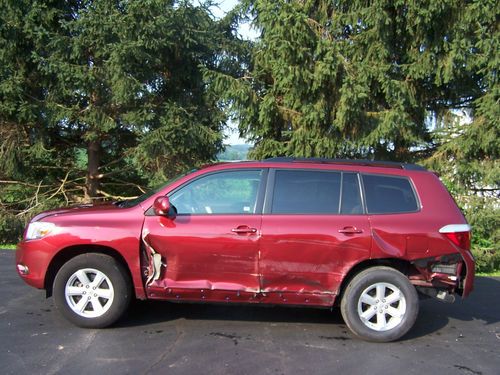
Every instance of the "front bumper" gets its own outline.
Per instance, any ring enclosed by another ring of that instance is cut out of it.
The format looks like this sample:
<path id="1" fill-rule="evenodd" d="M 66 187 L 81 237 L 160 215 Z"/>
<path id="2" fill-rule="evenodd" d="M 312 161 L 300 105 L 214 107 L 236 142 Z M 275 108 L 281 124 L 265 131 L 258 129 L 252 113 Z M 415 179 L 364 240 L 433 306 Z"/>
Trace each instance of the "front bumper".
<path id="1" fill-rule="evenodd" d="M 44 287 L 45 276 L 52 257 L 55 252 L 55 247 L 42 239 L 36 240 L 22 241 L 17 245 L 16 254 L 16 268 L 19 276 L 28 284 L 39 289 L 43 289 Z"/>

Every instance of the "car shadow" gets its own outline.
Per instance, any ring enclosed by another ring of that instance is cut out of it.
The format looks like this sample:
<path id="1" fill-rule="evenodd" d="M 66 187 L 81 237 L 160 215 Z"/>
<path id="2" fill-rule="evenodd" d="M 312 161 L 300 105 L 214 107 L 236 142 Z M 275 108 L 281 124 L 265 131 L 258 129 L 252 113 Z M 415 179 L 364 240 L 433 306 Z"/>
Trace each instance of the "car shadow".
<path id="1" fill-rule="evenodd" d="M 143 325 L 178 319 L 199 320 L 247 321 L 264 322 L 303 323 L 332 323 L 342 324 L 343 322 L 338 308 L 328 309 L 302 308 L 293 308 L 280 306 L 235 304 L 230 303 L 226 304 L 184 303 L 177 303 L 158 301 L 135 301 L 132 305 L 128 313 L 115 327 L 123 327 Z"/>
<path id="2" fill-rule="evenodd" d="M 195 320 L 244 321 L 259 322 L 312 324 L 334 324 L 345 330 L 345 324 L 338 308 L 329 309 L 295 308 L 279 306 L 266 306 L 223 304 L 181 303 L 172 303 L 160 301 L 135 301 L 124 318 L 114 325 L 115 328 L 122 328 L 147 325 L 180 319 Z M 408 334 L 403 337 L 401 341 L 411 340 L 437 332 L 447 326 L 451 320 L 465 321 L 480 320 L 488 324 L 497 324 L 500 319 L 500 304 L 492 303 L 493 296 L 498 295 L 500 288 L 500 278 L 476 277 L 474 290 L 468 298 L 462 300 L 459 296 L 454 304 L 450 304 L 441 302 L 434 299 L 425 299 L 420 302 L 420 312 L 415 324 Z"/>
<path id="3" fill-rule="evenodd" d="M 457 295 L 456 303 L 444 303 L 434 299 L 430 299 L 422 300 L 420 306 L 420 312 L 414 327 L 403 339 L 404 340 L 416 338 L 434 333 L 449 325 L 450 320 L 464 322 L 476 320 L 482 321 L 487 325 L 492 325 L 497 324 L 500 320 L 500 304 L 496 303 L 500 295 L 500 278 L 476 277 L 473 291 L 467 298 L 463 299 Z M 452 329 L 458 329 L 454 326 L 451 326 Z"/>

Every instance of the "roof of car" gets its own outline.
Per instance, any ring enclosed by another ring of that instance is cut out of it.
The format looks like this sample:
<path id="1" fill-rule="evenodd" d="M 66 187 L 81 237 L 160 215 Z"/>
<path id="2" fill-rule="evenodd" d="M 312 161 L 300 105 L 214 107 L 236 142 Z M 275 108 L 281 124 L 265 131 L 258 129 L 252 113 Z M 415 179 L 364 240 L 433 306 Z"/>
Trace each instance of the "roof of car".
<path id="1" fill-rule="evenodd" d="M 317 158 L 309 158 L 287 157 L 276 157 L 272 158 L 268 158 L 261 161 L 264 162 L 289 163 L 301 163 L 332 164 L 355 165 L 363 166 L 382 167 L 402 169 L 409 170 L 419 170 L 424 171 L 427 169 L 419 165 L 407 163 L 388 161 L 380 161 L 360 159 L 339 159 Z"/>

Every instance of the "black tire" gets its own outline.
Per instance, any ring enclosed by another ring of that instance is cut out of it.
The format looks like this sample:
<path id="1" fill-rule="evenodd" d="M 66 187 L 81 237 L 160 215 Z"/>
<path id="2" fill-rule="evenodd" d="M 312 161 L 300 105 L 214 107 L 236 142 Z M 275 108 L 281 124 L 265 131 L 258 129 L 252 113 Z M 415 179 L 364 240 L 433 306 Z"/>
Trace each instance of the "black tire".
<path id="1" fill-rule="evenodd" d="M 418 294 L 415 288 L 409 281 L 407 277 L 395 269 L 388 267 L 372 267 L 357 274 L 349 283 L 343 295 L 341 302 L 341 312 L 346 324 L 355 335 L 367 341 L 380 342 L 388 342 L 396 340 L 404 335 L 411 329 L 415 322 L 418 314 L 419 306 Z M 378 299 L 379 295 L 387 296 L 387 298 Z M 400 296 L 397 301 L 391 302 Z"/>
<path id="2" fill-rule="evenodd" d="M 130 278 L 122 264 L 112 257 L 104 254 L 88 253 L 73 257 L 61 267 L 56 276 L 53 285 L 53 292 L 55 305 L 65 318 L 77 326 L 88 328 L 104 328 L 116 322 L 126 311 L 132 298 L 132 286 Z M 73 296 L 71 288 L 77 293 Z M 82 278 L 89 282 L 82 282 Z M 100 279 L 104 280 L 97 285 Z M 89 302 L 84 302 L 87 297 Z"/>

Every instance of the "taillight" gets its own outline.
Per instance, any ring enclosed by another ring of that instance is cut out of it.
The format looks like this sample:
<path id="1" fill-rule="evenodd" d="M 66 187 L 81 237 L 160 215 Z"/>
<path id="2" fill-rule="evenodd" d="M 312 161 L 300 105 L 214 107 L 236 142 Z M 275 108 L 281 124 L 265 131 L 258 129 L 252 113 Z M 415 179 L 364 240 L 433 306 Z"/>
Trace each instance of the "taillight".
<path id="1" fill-rule="evenodd" d="M 439 232 L 443 234 L 452 242 L 459 247 L 463 249 L 470 250 L 470 238 L 471 240 L 470 231 L 470 226 L 467 224 L 450 224 L 452 225 L 447 225 L 441 228 Z"/>

